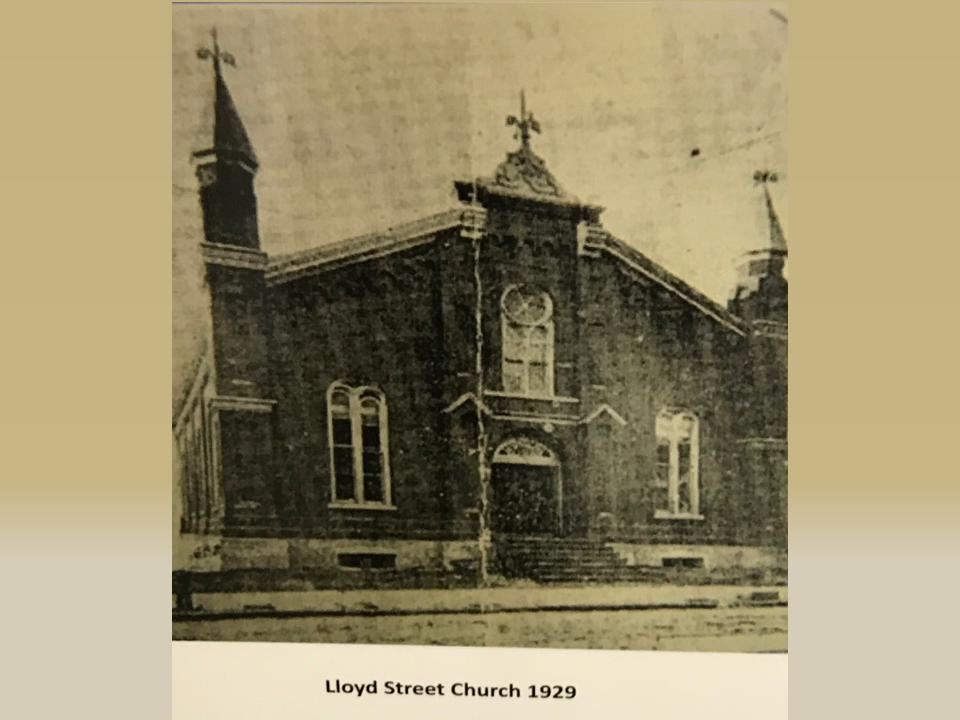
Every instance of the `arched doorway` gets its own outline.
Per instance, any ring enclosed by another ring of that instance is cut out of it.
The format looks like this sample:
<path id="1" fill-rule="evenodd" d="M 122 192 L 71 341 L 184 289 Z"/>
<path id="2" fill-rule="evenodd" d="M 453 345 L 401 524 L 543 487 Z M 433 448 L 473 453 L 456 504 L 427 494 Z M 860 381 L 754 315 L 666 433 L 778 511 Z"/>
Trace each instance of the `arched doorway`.
<path id="1" fill-rule="evenodd" d="M 559 460 L 548 446 L 523 437 L 506 440 L 495 450 L 492 461 L 491 484 L 492 493 L 491 530 L 496 533 L 519 535 L 556 535 L 562 530 L 562 491 Z"/>

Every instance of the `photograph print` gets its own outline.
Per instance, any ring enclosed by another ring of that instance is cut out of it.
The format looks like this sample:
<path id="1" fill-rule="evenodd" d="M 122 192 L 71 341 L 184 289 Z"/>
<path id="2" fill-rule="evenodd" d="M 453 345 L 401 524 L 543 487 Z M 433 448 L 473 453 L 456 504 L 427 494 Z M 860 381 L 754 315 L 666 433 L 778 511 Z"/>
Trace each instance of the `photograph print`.
<path id="1" fill-rule="evenodd" d="M 787 652 L 787 9 L 785 4 L 691 4 L 379 5 L 175 5 L 173 9 L 173 575 L 173 639 L 748 652 Z"/>

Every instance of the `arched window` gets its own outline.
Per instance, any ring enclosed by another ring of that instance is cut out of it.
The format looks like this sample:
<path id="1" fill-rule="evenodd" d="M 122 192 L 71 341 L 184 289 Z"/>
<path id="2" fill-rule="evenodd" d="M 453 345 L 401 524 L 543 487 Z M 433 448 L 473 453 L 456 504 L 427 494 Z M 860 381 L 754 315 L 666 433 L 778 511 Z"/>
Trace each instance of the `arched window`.
<path id="1" fill-rule="evenodd" d="M 351 501 L 355 500 L 354 451 L 352 424 L 350 412 L 350 404 L 349 389 L 342 387 L 332 387 L 328 402 L 328 411 L 330 427 L 330 444 L 332 455 L 333 493 L 333 501 Z"/>
<path id="2" fill-rule="evenodd" d="M 328 390 L 328 429 L 331 452 L 331 503 L 338 506 L 392 506 L 389 472 L 388 431 L 386 401 L 381 391 L 371 387 L 352 388 L 340 382 L 334 382 Z"/>
<path id="3" fill-rule="evenodd" d="M 383 447 L 381 436 L 381 413 L 386 408 L 379 395 L 368 394 L 360 398 L 361 430 L 361 442 L 363 486 L 363 498 L 365 502 L 374 502 L 381 503 L 385 502 Z"/>
<path id="4" fill-rule="evenodd" d="M 554 452 L 546 446 L 529 438 L 520 437 L 507 440 L 500 444 L 495 451 L 492 461 L 493 464 L 517 464 L 521 465 L 558 466 L 559 462 Z"/>
<path id="5" fill-rule="evenodd" d="M 553 304 L 549 294 L 530 286 L 516 285 L 506 288 L 501 299 L 502 337 L 502 379 L 504 392 L 530 396 L 554 396 L 554 343 Z"/>
<path id="6" fill-rule="evenodd" d="M 665 409 L 656 418 L 657 453 L 657 472 L 655 486 L 657 490 L 657 501 L 656 516 L 663 518 L 700 518 L 699 455 L 699 422 L 696 416 L 686 411 Z"/>

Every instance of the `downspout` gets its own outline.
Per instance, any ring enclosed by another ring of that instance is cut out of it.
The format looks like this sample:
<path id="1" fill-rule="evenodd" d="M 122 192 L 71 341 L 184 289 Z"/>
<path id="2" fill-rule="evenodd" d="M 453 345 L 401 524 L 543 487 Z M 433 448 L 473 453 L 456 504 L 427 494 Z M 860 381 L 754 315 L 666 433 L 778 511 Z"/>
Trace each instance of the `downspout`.
<path id="1" fill-rule="evenodd" d="M 483 414 L 484 402 L 483 359 L 483 320 L 481 270 L 481 246 L 483 233 L 474 233 L 474 277 L 476 289 L 475 322 L 475 369 L 476 373 L 477 453 L 479 488 L 479 517 L 478 544 L 480 556 L 480 585 L 486 587 L 489 583 L 489 554 L 491 539 L 488 521 L 489 501 L 490 469 L 487 459 L 488 444 Z M 474 180 L 472 204 L 476 204 L 477 186 Z"/>

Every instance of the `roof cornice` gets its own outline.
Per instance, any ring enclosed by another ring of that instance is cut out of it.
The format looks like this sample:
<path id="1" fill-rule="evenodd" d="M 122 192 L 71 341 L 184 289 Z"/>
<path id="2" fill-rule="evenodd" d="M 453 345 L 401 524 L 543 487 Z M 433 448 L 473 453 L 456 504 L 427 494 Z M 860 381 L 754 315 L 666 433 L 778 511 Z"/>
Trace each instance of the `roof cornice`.
<path id="1" fill-rule="evenodd" d="M 604 252 L 670 291 L 729 329 L 742 336 L 746 336 L 748 332 L 746 323 L 714 301 L 656 263 L 642 253 L 598 226 L 589 226 L 584 241 L 584 248 L 588 250 Z"/>
<path id="2" fill-rule="evenodd" d="M 268 262 L 268 256 L 263 252 L 255 249 L 216 243 L 201 243 L 201 249 L 204 261 L 209 264 L 263 271 Z"/>
<path id="3" fill-rule="evenodd" d="M 285 283 L 316 272 L 323 271 L 388 255 L 431 242 L 437 232 L 456 227 L 471 226 L 476 223 L 475 215 L 480 208 L 462 207 L 452 209 L 380 232 L 365 235 L 295 253 L 271 257 L 267 265 L 266 278 L 269 285 Z"/>

